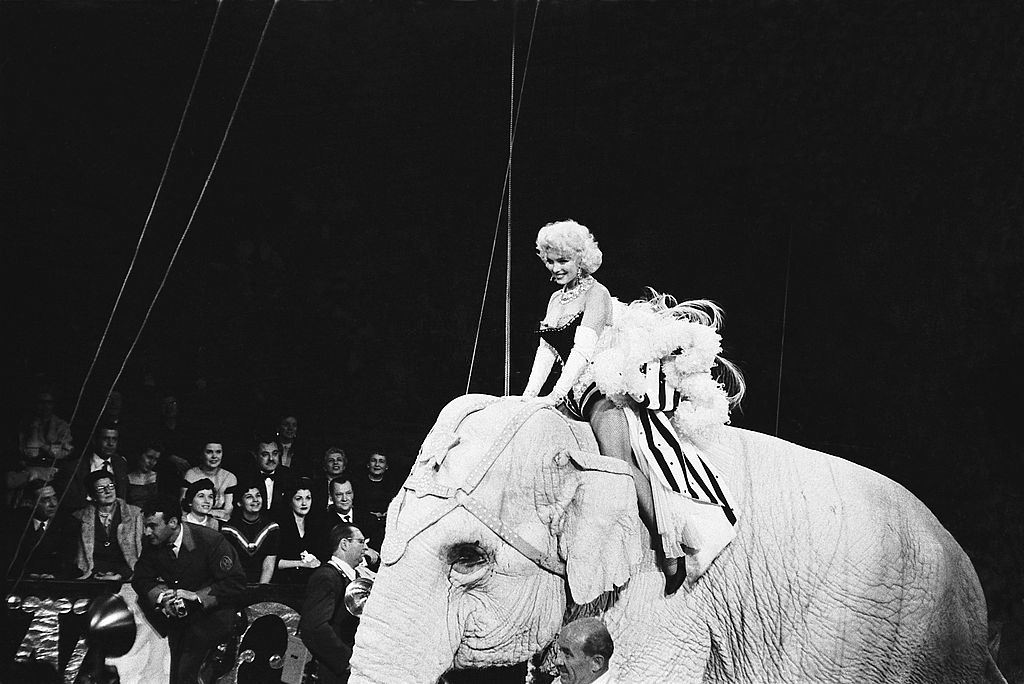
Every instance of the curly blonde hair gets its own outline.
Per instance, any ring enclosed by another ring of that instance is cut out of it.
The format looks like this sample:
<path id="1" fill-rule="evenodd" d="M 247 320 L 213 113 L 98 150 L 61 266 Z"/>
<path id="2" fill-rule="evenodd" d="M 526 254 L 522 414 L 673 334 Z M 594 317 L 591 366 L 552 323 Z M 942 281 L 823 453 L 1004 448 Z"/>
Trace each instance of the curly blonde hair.
<path id="1" fill-rule="evenodd" d="M 588 274 L 596 272 L 602 263 L 603 255 L 596 241 L 588 228 L 570 219 L 546 224 L 539 230 L 536 242 L 538 256 L 542 259 L 547 252 L 557 252 L 565 254 L 571 254 L 579 256 L 581 263 L 581 269 Z"/>

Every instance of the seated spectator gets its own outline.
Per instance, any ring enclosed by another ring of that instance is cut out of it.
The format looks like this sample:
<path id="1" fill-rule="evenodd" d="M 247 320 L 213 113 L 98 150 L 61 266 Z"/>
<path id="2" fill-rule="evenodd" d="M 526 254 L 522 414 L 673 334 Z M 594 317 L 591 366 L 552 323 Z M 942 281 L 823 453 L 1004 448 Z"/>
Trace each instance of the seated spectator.
<path id="1" fill-rule="evenodd" d="M 324 454 L 322 465 L 322 474 L 313 478 L 313 497 L 312 512 L 320 513 L 330 506 L 332 502 L 330 494 L 331 481 L 335 478 L 341 476 L 346 470 L 348 459 L 343 449 L 336 447 L 329 447 Z"/>
<path id="2" fill-rule="evenodd" d="M 233 501 L 233 496 L 230 489 L 238 483 L 235 475 L 229 471 L 220 467 L 223 460 L 223 444 L 218 442 L 209 442 L 204 445 L 200 466 L 189 469 L 184 476 L 185 481 L 189 483 L 208 478 L 214 485 L 214 503 L 210 513 L 220 521 L 227 521 L 231 516 Z"/>
<path id="3" fill-rule="evenodd" d="M 276 568 L 280 538 L 280 526 L 268 517 L 263 509 L 262 489 L 257 482 L 236 485 L 233 490 L 241 505 L 236 507 L 231 519 L 221 527 L 221 531 L 235 549 L 246 573 L 248 582 L 265 584 L 270 582 Z"/>
<path id="4" fill-rule="evenodd" d="M 359 513 L 354 505 L 355 498 L 351 481 L 344 474 L 331 480 L 331 492 L 332 504 L 327 510 L 311 515 L 310 525 L 313 544 L 315 548 L 314 552 L 322 562 L 327 562 L 330 558 L 331 551 L 328 540 L 331 530 L 339 524 L 354 524 L 361 528 L 363 524 L 370 522 L 369 516 Z M 372 539 L 368 538 L 366 542 L 370 543 Z M 368 547 L 369 552 L 375 550 Z"/>
<path id="5" fill-rule="evenodd" d="M 65 519 L 57 517 L 58 499 L 54 486 L 41 480 L 31 480 L 25 487 L 25 499 L 33 502 L 32 506 L 19 509 L 11 513 L 8 534 L 3 535 L 8 551 L 4 557 L 13 560 L 8 577 L 15 579 L 23 576 L 30 579 L 71 579 L 79 575 L 73 564 L 74 535 Z"/>
<path id="6" fill-rule="evenodd" d="M 181 506 L 183 513 L 181 521 L 207 527 L 219 531 L 220 524 L 219 520 L 213 517 L 210 513 L 214 500 L 214 485 L 211 480 L 204 478 L 189 484 L 181 500 Z"/>
<path id="7" fill-rule="evenodd" d="M 277 439 L 281 447 L 281 453 L 280 458 L 281 464 L 291 469 L 296 476 L 303 477 L 310 477 L 314 472 L 311 452 L 305 441 L 298 437 L 298 419 L 292 414 L 285 414 L 280 417 L 277 435 Z"/>
<path id="8" fill-rule="evenodd" d="M 70 427 L 68 423 L 54 414 L 54 394 L 49 390 L 44 388 L 37 393 L 35 409 L 32 419 L 19 432 L 19 451 L 29 464 L 52 464 L 52 462 L 61 460 L 71 455 L 73 448 Z"/>
<path id="9" fill-rule="evenodd" d="M 287 584 L 305 584 L 313 570 L 321 564 L 314 552 L 313 535 L 307 533 L 307 517 L 310 510 L 312 497 L 309 479 L 298 480 L 294 489 L 288 493 L 289 510 L 278 518 L 281 533 L 275 582 Z"/>
<path id="10" fill-rule="evenodd" d="M 367 520 L 361 528 L 372 541 L 373 547 L 379 549 L 385 535 L 387 510 L 391 501 L 397 494 L 400 484 L 390 475 L 387 457 L 378 451 L 370 455 L 367 464 L 367 472 L 365 476 L 353 476 L 353 487 L 359 502 L 359 509 L 367 516 Z"/>
<path id="11" fill-rule="evenodd" d="M 80 523 L 76 559 L 81 579 L 124 581 L 130 578 L 142 549 L 143 522 L 141 509 L 116 497 L 113 477 L 111 473 L 100 470 L 90 473 L 86 479 L 93 503 L 73 513 L 73 517 Z"/>
<path id="12" fill-rule="evenodd" d="M 119 432 L 116 426 L 100 423 L 97 428 L 92 441 L 92 450 L 77 461 L 73 461 L 62 466 L 59 475 L 69 477 L 71 481 L 63 503 L 67 510 L 76 510 L 85 506 L 89 501 L 90 493 L 85 484 L 85 479 L 92 471 L 105 470 L 113 474 L 117 498 L 125 499 L 127 495 L 127 463 L 123 457 L 118 454 Z"/>
<path id="13" fill-rule="evenodd" d="M 274 438 L 257 437 L 255 459 L 257 465 L 251 476 L 262 488 L 263 499 L 266 510 L 274 516 L 279 511 L 287 510 L 286 497 L 286 492 L 294 491 L 297 480 L 288 467 L 280 464 L 280 445 Z"/>
<path id="14" fill-rule="evenodd" d="M 164 492 L 162 485 L 159 467 L 162 447 L 158 442 L 150 441 L 144 444 L 132 463 L 128 472 L 127 503 L 140 507 L 147 501 Z M 176 487 L 175 492 L 179 491 Z"/>

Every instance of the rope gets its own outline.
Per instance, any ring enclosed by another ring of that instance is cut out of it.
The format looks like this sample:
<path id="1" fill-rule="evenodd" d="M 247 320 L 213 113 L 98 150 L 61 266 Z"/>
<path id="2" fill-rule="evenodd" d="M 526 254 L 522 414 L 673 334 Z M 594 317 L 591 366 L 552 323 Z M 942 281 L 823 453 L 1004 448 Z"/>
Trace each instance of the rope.
<path id="1" fill-rule="evenodd" d="M 167 176 L 173 155 L 179 141 L 185 120 L 190 109 L 196 88 L 207 57 L 222 6 L 224 0 L 218 0 L 216 8 L 197 69 L 190 88 L 159 182 L 139 236 L 134 252 L 89 367 L 83 379 L 68 424 L 73 425 L 77 416 L 86 387 L 94 370 L 129 279 L 137 261 L 142 243 Z M 15 549 L 15 553 L 5 572 L 5 577 L 10 573 L 31 524 L 30 519 L 22 532 Z M 101 417 L 105 410 L 109 397 L 109 391 L 100 410 Z M 56 457 L 52 457 L 47 468 L 53 468 L 56 463 Z"/>
<path id="2" fill-rule="evenodd" d="M 107 398 L 118 383 L 135 348 L 143 333 L 158 299 L 165 286 L 180 250 L 193 224 L 199 208 L 221 156 L 265 39 L 274 12 L 280 0 L 274 0 L 260 35 L 260 37 L 219 145 L 215 156 L 187 223 L 172 254 L 159 285 L 148 307 L 137 332 L 129 348 L 107 393 Z M 79 458 L 73 471 L 58 500 L 58 507 L 63 503 L 81 467 L 85 452 L 83 448 L 82 457 Z M 45 536 L 46 529 L 36 542 L 25 559 L 25 565 L 9 591 L 14 591 L 24 576 L 28 562 Z M 106 399 L 102 408 L 93 424 L 90 435 L 95 432 L 106 406 Z M 14 555 L 15 559 L 30 523 L 30 518 Z"/>
<path id="3" fill-rule="evenodd" d="M 510 290 L 511 280 L 512 210 L 512 178 L 511 173 L 513 154 L 514 132 L 515 92 L 516 41 L 517 13 L 518 4 L 513 2 L 513 27 L 510 57 L 510 77 L 508 149 L 508 176 L 506 198 L 506 249 L 505 282 L 504 359 L 504 374 L 503 395 L 507 397 L 510 393 L 511 355 L 511 295 Z"/>
<path id="4" fill-rule="evenodd" d="M 510 154 L 507 163 L 493 236 L 489 260 L 478 317 L 465 393 L 469 393 L 478 347 L 483 317 L 493 265 L 495 251 L 502 210 L 510 180 L 512 159 Z M 527 53 L 520 88 L 518 100 L 515 109 L 514 123 L 512 127 L 512 136 L 513 145 L 517 133 L 519 116 L 532 49 L 540 3 L 541 0 L 537 0 L 534 11 Z"/>
<path id="5" fill-rule="evenodd" d="M 783 308 L 782 315 L 782 327 L 780 345 L 778 378 L 776 404 L 776 410 L 774 436 L 778 437 L 781 407 L 781 397 L 784 351 L 788 306 L 793 237 L 793 230 L 791 225 L 789 234 Z"/>

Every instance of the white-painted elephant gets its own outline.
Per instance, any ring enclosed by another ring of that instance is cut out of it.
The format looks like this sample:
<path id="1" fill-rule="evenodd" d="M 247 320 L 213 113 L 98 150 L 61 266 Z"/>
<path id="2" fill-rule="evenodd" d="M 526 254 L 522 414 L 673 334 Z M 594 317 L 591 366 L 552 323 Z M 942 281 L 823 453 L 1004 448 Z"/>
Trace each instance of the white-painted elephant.
<path id="1" fill-rule="evenodd" d="M 588 426 L 568 420 L 556 411 L 518 400 L 469 395 L 449 403 L 428 436 L 404 489 L 391 505 L 381 569 L 363 614 L 353 654 L 351 682 L 435 682 L 446 670 L 514 664 L 545 650 L 578 603 L 603 614 L 615 641 L 612 673 L 622 682 L 886 682 L 961 682 L 1002 681 L 986 651 L 986 610 L 976 573 L 961 548 L 924 505 L 898 484 L 860 466 L 762 434 L 726 427 L 723 439 L 734 457 L 718 464 L 733 491 L 739 522 L 737 537 L 703 576 L 668 599 L 637 511 L 634 488 L 621 461 L 600 456 Z"/>

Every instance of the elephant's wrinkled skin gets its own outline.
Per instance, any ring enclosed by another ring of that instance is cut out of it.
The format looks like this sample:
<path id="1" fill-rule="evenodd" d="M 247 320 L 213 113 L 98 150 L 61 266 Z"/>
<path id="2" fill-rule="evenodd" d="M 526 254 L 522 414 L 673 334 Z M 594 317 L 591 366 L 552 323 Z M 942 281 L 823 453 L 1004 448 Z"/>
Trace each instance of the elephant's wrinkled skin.
<path id="1" fill-rule="evenodd" d="M 514 399 L 498 400 L 473 395 L 454 400 L 442 413 L 415 466 L 404 491 L 391 505 L 383 565 L 363 614 L 352 661 L 352 682 L 433 682 L 449 668 L 484 667 L 522 662 L 546 647 L 557 634 L 569 596 L 584 604 L 615 586 L 626 584 L 604 616 L 615 641 L 613 671 L 623 682 L 957 682 L 1000 681 L 997 672 L 987 671 L 985 606 L 976 573 L 961 548 L 922 503 L 896 483 L 852 463 L 754 432 L 726 427 L 725 440 L 736 457 L 720 464 L 737 500 L 738 536 L 701 579 L 668 599 L 638 518 L 633 485 L 616 460 L 569 451 L 575 460 L 555 456 L 562 449 L 597 452 L 589 427 Z M 537 566 L 449 497 L 470 475 L 498 439 L 497 458 L 471 494 L 532 546 L 567 560 L 567 579 Z M 517 414 L 524 423 L 504 449 L 499 444 L 515 426 Z M 608 470 L 581 470 L 577 461 Z M 463 413 L 479 404 L 487 406 L 460 419 Z"/>

